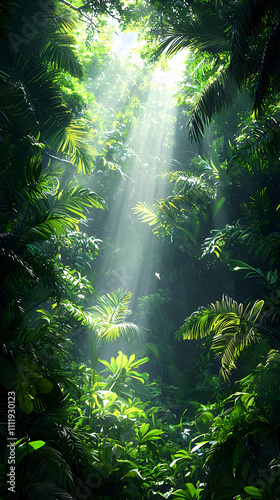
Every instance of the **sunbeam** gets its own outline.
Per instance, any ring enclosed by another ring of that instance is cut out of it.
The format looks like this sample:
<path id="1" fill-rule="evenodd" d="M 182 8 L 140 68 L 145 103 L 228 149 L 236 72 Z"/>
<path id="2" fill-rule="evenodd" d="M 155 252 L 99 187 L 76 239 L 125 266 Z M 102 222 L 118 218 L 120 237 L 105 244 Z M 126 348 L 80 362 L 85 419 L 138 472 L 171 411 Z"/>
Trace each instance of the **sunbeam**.
<path id="1" fill-rule="evenodd" d="M 164 197 L 166 188 L 159 175 L 164 172 L 169 171 L 173 156 L 173 149 L 175 142 L 175 132 L 177 116 L 177 108 L 174 96 L 176 85 L 180 78 L 184 65 L 185 55 L 179 54 L 168 68 L 162 69 L 156 66 L 153 72 L 149 77 L 149 90 L 140 115 L 134 124 L 125 140 L 124 147 L 133 151 L 134 160 L 129 169 L 128 176 L 120 179 L 116 190 L 119 194 L 109 201 L 103 247 L 103 260 L 96 287 L 99 293 L 111 292 L 119 288 L 132 291 L 132 307 L 137 306 L 138 298 L 155 291 L 160 279 L 158 271 L 159 261 L 161 257 L 160 242 L 154 238 L 151 231 L 147 231 L 134 215 L 132 209 L 139 201 L 152 204 L 154 200 Z M 123 34 L 116 38 L 117 42 L 112 49 L 123 57 L 129 57 L 128 46 L 135 48 L 135 37 Z M 103 355 L 107 356 L 112 354 L 111 347 L 106 345 Z M 106 101 L 106 96 L 102 97 L 103 106 Z M 119 93 L 125 92 L 124 86 Z M 146 68 L 143 68 L 143 76 Z"/>

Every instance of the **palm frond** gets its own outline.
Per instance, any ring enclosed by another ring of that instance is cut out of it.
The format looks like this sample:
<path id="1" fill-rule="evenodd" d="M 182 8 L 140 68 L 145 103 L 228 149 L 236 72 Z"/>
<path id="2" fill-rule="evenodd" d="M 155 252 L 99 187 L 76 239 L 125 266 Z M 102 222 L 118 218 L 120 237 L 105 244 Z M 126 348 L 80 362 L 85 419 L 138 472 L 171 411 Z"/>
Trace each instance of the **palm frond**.
<path id="1" fill-rule="evenodd" d="M 113 341 L 120 337 L 123 340 L 127 342 L 134 340 L 138 340 L 143 337 L 144 333 L 143 329 L 142 329 L 135 324 L 131 322 L 120 322 L 116 324 L 103 323 L 100 329 L 100 323 L 96 324 L 96 328 L 100 337 L 106 339 L 106 341 Z"/>
<path id="2" fill-rule="evenodd" d="M 76 320 L 83 325 L 87 327 L 93 328 L 95 325 L 95 321 L 90 312 L 85 310 L 78 306 L 67 300 L 62 300 L 64 301 L 60 302 L 58 308 L 67 311 L 70 317 L 74 318 Z"/>
<path id="3" fill-rule="evenodd" d="M 215 335 L 223 333 L 225 330 L 230 331 L 234 331 L 242 322 L 250 324 L 255 322 L 259 316 L 264 302 L 261 300 L 255 302 L 250 309 L 250 303 L 245 309 L 242 303 L 239 304 L 231 298 L 225 297 L 221 301 L 217 301 L 209 306 L 200 308 L 188 318 L 178 332 L 186 339 L 194 339 L 203 338 L 210 335 L 210 334 Z"/>
<path id="4" fill-rule="evenodd" d="M 36 124 L 36 117 L 34 111 L 30 106 L 30 104 L 24 91 L 17 83 L 11 81 L 11 76 L 7 74 L 7 78 L 0 79 L 0 89 L 2 98 L 0 103 L 1 117 L 1 129 L 5 136 L 9 137 L 9 142 L 11 142 L 13 138 L 18 140 L 22 137 L 32 136 L 38 139 L 38 124 Z M 14 149 L 12 146 L 12 154 Z"/>
<path id="5" fill-rule="evenodd" d="M 37 121 L 37 129 L 39 121 L 41 135 L 41 140 L 56 152 L 61 153 L 69 157 L 70 161 L 77 166 L 78 171 L 89 173 L 94 167 L 93 159 L 95 155 L 96 151 L 88 142 L 88 134 L 84 120 L 74 120 L 70 111 L 66 106 L 62 98 L 61 93 L 56 83 L 57 79 L 57 75 L 56 71 L 47 71 L 40 62 L 35 63 L 20 56 L 17 61 L 16 67 L 12 70 L 10 80 L 14 80 L 13 87 L 13 92 L 19 94 L 17 99 L 19 111 L 17 116 L 14 115 L 14 97 L 16 96 L 11 95 L 10 102 L 5 99 L 3 111 L 9 117 L 9 110 L 14 120 L 21 121 L 28 126 L 31 119 Z"/>
<path id="6" fill-rule="evenodd" d="M 147 223 L 150 225 L 154 225 L 158 223 L 159 219 L 156 214 L 153 210 L 151 206 L 144 202 L 138 202 L 134 208 L 133 209 L 134 213 L 135 213 L 141 217 L 142 221 Z"/>
<path id="7" fill-rule="evenodd" d="M 77 29 L 77 23 L 74 17 L 69 16 L 68 13 L 59 13 L 53 3 L 53 8 L 49 8 L 46 3 L 45 9 L 43 6 L 43 21 L 39 29 L 34 28 L 33 35 L 27 43 L 19 43 L 16 47 L 16 53 L 25 53 L 25 57 L 35 62 L 40 60 L 42 65 L 50 65 L 56 68 L 60 71 L 66 71 L 77 77 L 82 77 L 82 67 L 78 59 L 76 49 L 77 45 L 77 41 L 75 37 L 72 33 Z M 24 16 L 28 15 L 30 20 L 38 14 L 38 10 L 36 10 L 36 4 L 32 4 L 28 5 L 23 2 L 14 2 L 10 7 L 10 31 L 16 37 L 21 37 Z M 11 48 L 7 47 L 6 52 Z M 11 45 L 11 40 L 8 39 Z M 35 24 L 37 28 L 36 20 Z"/>
<path id="8" fill-rule="evenodd" d="M 186 250 L 186 245 L 190 246 L 190 251 L 200 251 L 201 237 L 203 228 L 206 223 L 209 214 L 209 210 L 215 202 L 215 191 L 204 181 L 200 178 L 195 176 L 191 176 L 183 172 L 178 176 L 179 172 L 175 172 L 175 175 L 170 177 L 172 182 L 175 182 L 174 192 L 180 191 L 173 196 L 156 201 L 152 207 L 145 203 L 139 203 L 133 208 L 134 212 L 140 215 L 142 221 L 154 226 L 153 232 L 160 237 L 165 238 L 182 246 Z"/>
<path id="9" fill-rule="evenodd" d="M 18 220 L 15 221 L 13 229 L 14 237 L 10 232 L 9 237 L 10 240 L 19 241 L 26 244 L 31 241 L 46 240 L 55 234 L 60 235 L 64 234 L 69 230 L 76 230 L 80 219 L 86 219 L 85 211 L 90 208 L 104 208 L 104 202 L 98 195 L 89 189 L 72 183 L 68 184 L 67 189 L 62 190 L 57 193 L 53 193 L 53 190 L 47 189 L 46 180 L 42 180 L 42 184 L 38 181 L 35 191 L 31 185 L 24 189 L 22 194 L 26 194 L 27 202 L 18 212 Z M 24 217 L 20 214 L 24 213 Z"/>
<path id="10" fill-rule="evenodd" d="M 230 269 L 230 270 L 234 271 L 245 270 L 250 271 L 246 274 L 245 278 L 260 278 L 265 281 L 266 280 L 266 276 L 265 275 L 259 268 L 255 268 L 244 262 L 236 259 L 229 259 L 227 263 Z"/>
<path id="11" fill-rule="evenodd" d="M 189 131 L 190 137 L 196 140 L 200 140 L 210 122 L 215 114 L 231 104 L 237 92 L 245 82 L 250 80 L 259 73 L 256 91 L 254 108 L 256 112 L 260 112 L 263 103 L 271 88 L 271 84 L 277 70 L 277 64 L 279 49 L 279 36 L 280 28 L 278 23 L 274 28 L 274 16 L 279 13 L 279 4 L 277 0 L 270 0 L 266 2 L 262 0 L 248 0 L 237 7 L 234 22 L 231 28 L 231 45 L 227 37 L 230 30 L 230 25 L 223 25 L 218 15 L 207 6 L 203 5 L 204 12 L 198 9 L 188 13 L 187 20 L 171 19 L 170 24 L 166 29 L 166 37 L 157 50 L 156 55 L 166 52 L 167 56 L 171 57 L 179 50 L 186 47 L 211 54 L 230 54 L 230 63 L 228 67 L 224 64 L 222 72 L 217 76 L 215 80 L 207 85 L 195 106 L 189 124 Z M 253 54 L 249 42 L 253 39 L 258 45 L 258 49 Z"/>
<path id="12" fill-rule="evenodd" d="M 114 322 L 123 321 L 131 312 L 128 308 L 129 301 L 132 295 L 131 292 L 125 291 L 124 293 L 119 289 L 111 294 L 107 294 L 100 297 L 97 305 L 92 307 L 93 316 L 97 318 L 105 319 L 109 322 Z"/>
<path id="13" fill-rule="evenodd" d="M 69 465 L 75 470 L 81 471 L 88 464 L 87 457 L 84 446 L 83 445 L 79 438 L 71 428 L 64 426 L 57 426 L 57 436 L 58 438 L 56 442 L 58 451 L 61 453 Z"/>
<path id="14" fill-rule="evenodd" d="M 104 295 L 100 297 L 97 304 L 89 309 L 95 325 L 95 329 L 99 337 L 103 338 L 109 341 L 115 340 L 117 337 L 121 337 L 126 340 L 129 340 L 137 338 L 143 334 L 143 329 L 142 329 L 133 323 L 125 321 L 130 314 L 130 310 L 128 308 L 129 301 L 132 293 L 127 291 L 123 293 L 119 289 L 113 293 Z"/>
<path id="15" fill-rule="evenodd" d="M 164 39 L 157 48 L 154 55 L 157 57 L 164 53 L 169 57 L 171 57 L 181 50 L 187 47 L 211 54 L 218 54 L 225 51 L 230 51 L 230 42 L 226 37 L 221 24 L 221 20 L 211 15 L 211 20 L 207 19 L 207 12 L 205 18 L 199 17 L 195 18 L 190 15 L 184 19 L 176 18 L 171 18 L 168 25 L 164 30 Z M 205 5 L 203 9 L 207 8 Z"/>
<path id="16" fill-rule="evenodd" d="M 88 133 L 86 129 L 86 125 L 82 120 L 76 121 L 71 120 L 68 127 L 62 128 L 55 133 L 52 134 L 51 143 L 52 147 L 57 151 L 67 155 L 72 163 L 77 166 L 79 172 L 82 172 L 88 174 L 94 169 L 94 157 L 96 153 L 95 148 L 88 143 Z"/>
<path id="17" fill-rule="evenodd" d="M 277 350 L 274 349 L 270 351 L 269 352 L 266 359 L 266 366 L 267 368 L 271 366 L 271 365 L 274 366 L 278 365 L 280 362 L 280 352 Z"/>
<path id="18" fill-rule="evenodd" d="M 66 188 L 57 193 L 52 208 L 53 213 L 60 215 L 69 217 L 70 214 L 77 219 L 86 218 L 83 212 L 89 208 L 100 208 L 104 209 L 104 200 L 95 193 L 88 188 L 77 185 L 73 185 L 72 180 L 66 187 Z"/>
<path id="19" fill-rule="evenodd" d="M 38 498 L 38 494 L 42 498 L 72 498 L 72 494 L 68 493 L 73 491 L 74 485 L 72 471 L 60 452 L 47 444 L 34 453 L 28 457 L 23 459 L 21 463 L 21 468 L 25 467 L 25 474 L 21 475 L 23 483 L 21 486 L 22 491 L 33 492 L 31 498 Z M 27 469 L 29 474 L 26 474 Z M 26 481 L 23 480 L 25 476 Z"/>
<path id="20" fill-rule="evenodd" d="M 23 286 L 25 282 L 28 283 L 30 279 L 35 280 L 37 279 L 35 272 L 31 265 L 13 251 L 2 247 L 0 250 L 0 257 L 1 267 L 2 271 L 1 271 L 0 275 L 3 281 L 5 275 L 9 274 L 11 281 L 14 281 L 15 286 L 19 280 Z M 0 235 L 0 240 L 2 244 L 1 237 L 3 235 Z"/>
<path id="21" fill-rule="evenodd" d="M 65 71 L 78 78 L 83 77 L 83 71 L 82 66 L 78 59 L 75 49 L 76 44 L 76 40 L 74 36 L 68 32 L 69 33 L 64 33 L 58 32 L 53 29 L 49 29 L 47 32 L 45 31 L 40 39 L 36 38 L 34 42 L 39 42 L 39 46 L 38 49 L 43 60 L 48 62 L 53 68 L 59 71 Z"/>
<path id="22" fill-rule="evenodd" d="M 59 15 L 55 17 L 54 21 L 60 33 L 61 31 L 68 32 L 73 32 L 77 29 L 78 25 L 76 18 L 66 11 L 67 12 L 63 12 L 59 13 Z"/>
<path id="23" fill-rule="evenodd" d="M 202 137 L 206 128 L 210 123 L 213 116 L 232 103 L 237 94 L 238 86 L 233 77 L 231 67 L 229 66 L 219 74 L 214 81 L 206 86 L 203 91 L 193 109 L 188 125 L 190 138 L 194 140 L 199 141 Z"/>
<path id="24" fill-rule="evenodd" d="M 23 244 L 28 245 L 29 243 L 35 245 L 36 243 L 48 240 L 54 235 L 64 235 L 69 230 L 78 230 L 77 221 L 74 217 L 67 217 L 49 213 L 41 214 L 37 213 L 32 215 L 25 219 L 19 220 L 20 227 L 17 228 L 17 239 Z"/>
<path id="25" fill-rule="evenodd" d="M 271 90 L 272 85 L 275 74 L 278 70 L 279 59 L 280 41 L 280 21 L 274 28 L 267 42 L 263 53 L 261 65 L 259 71 L 258 79 L 256 88 L 255 92 L 254 109 L 256 115 L 260 115 L 262 112 L 263 104 L 268 94 Z"/>
<path id="26" fill-rule="evenodd" d="M 178 336 L 189 340 L 210 337 L 212 341 L 212 349 L 217 355 L 221 356 L 221 369 L 222 375 L 226 378 L 233 368 L 235 368 L 235 363 L 241 353 L 251 342 L 258 341 L 258 335 L 256 323 L 263 307 L 264 301 L 260 300 L 255 302 L 252 306 L 249 303 L 246 307 L 241 303 L 239 304 L 231 298 L 224 297 L 221 302 L 212 303 L 210 306 L 201 308 L 190 316 L 176 334 Z"/>
<path id="27" fill-rule="evenodd" d="M 131 292 L 122 293 L 120 289 L 110 294 L 109 293 L 100 297 L 96 305 L 85 310 L 69 301 L 64 301 L 59 304 L 59 308 L 62 308 L 67 311 L 70 316 L 78 321 L 85 326 L 96 331 L 97 335 L 107 341 L 112 341 L 119 337 L 126 341 L 142 338 L 144 335 L 144 330 L 133 323 L 125 321 L 131 312 L 128 308 L 129 299 L 131 298 Z"/>

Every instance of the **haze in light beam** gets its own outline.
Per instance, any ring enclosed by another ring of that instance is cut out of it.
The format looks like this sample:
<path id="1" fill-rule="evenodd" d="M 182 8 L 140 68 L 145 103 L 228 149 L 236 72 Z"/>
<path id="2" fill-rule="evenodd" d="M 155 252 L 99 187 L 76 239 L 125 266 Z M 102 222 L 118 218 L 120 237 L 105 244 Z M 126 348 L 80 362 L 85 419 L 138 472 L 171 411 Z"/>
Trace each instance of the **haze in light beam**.
<path id="1" fill-rule="evenodd" d="M 176 116 L 177 109 L 174 99 L 174 86 L 181 76 L 185 55 L 179 54 L 170 65 L 170 69 L 166 71 L 156 68 L 152 76 L 149 91 L 143 112 L 134 125 L 126 140 L 125 147 L 132 149 L 136 155 L 127 179 L 122 179 L 116 189 L 121 191 L 120 195 L 110 201 L 109 211 L 106 226 L 107 235 L 104 239 L 104 248 L 106 257 L 103 262 L 103 267 L 100 271 L 97 286 L 98 293 L 110 292 L 120 288 L 124 290 L 129 289 L 132 293 L 134 306 L 138 297 L 152 293 L 156 288 L 159 278 L 157 263 L 161 251 L 160 247 L 161 243 L 152 233 L 152 229 L 141 223 L 133 213 L 132 209 L 139 201 L 151 204 L 165 195 L 163 184 L 158 178 L 159 174 L 170 169 L 175 138 Z M 118 51 L 120 55 L 122 51 L 120 45 Z M 135 42 L 130 39 L 131 44 Z"/>
<path id="2" fill-rule="evenodd" d="M 138 296 L 144 293 L 149 293 L 149 288 L 153 288 L 157 279 L 156 274 L 157 270 L 152 250 L 152 241 L 157 242 L 150 229 L 141 224 L 132 213 L 132 209 L 138 201 L 153 204 L 154 199 L 159 199 L 164 196 L 163 185 L 157 176 L 170 168 L 170 161 L 172 160 L 177 109 L 174 104 L 172 88 L 168 85 L 163 85 L 159 78 L 163 81 L 163 75 L 157 72 L 151 82 L 151 86 L 142 116 L 137 121 L 127 137 L 125 146 L 135 151 L 135 158 L 128 179 L 120 181 L 121 195 L 114 200 L 110 200 L 109 215 L 107 222 L 107 233 L 112 245 L 115 249 L 113 258 L 108 257 L 104 266 L 104 283 L 98 282 L 98 288 L 105 291 L 109 284 L 111 292 L 116 288 L 129 289 L 133 294 Z"/>

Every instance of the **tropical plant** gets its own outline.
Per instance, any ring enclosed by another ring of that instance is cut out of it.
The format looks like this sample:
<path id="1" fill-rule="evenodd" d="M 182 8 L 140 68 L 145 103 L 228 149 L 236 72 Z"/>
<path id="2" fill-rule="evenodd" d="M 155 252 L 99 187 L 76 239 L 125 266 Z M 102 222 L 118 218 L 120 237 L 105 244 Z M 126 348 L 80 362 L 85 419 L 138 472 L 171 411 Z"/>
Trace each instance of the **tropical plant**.
<path id="1" fill-rule="evenodd" d="M 110 363 L 105 360 L 99 359 L 99 362 L 106 366 L 113 374 L 109 379 L 106 385 L 106 390 L 112 390 L 116 385 L 123 387 L 125 383 L 131 379 L 135 379 L 140 381 L 143 383 L 147 381 L 148 375 L 147 373 L 139 373 L 134 370 L 144 363 L 145 363 L 150 359 L 147 357 L 135 361 L 135 354 L 131 355 L 129 358 L 120 351 L 118 356 L 116 359 L 112 357 Z M 117 390 L 118 394 L 121 390 Z"/>
<path id="2" fill-rule="evenodd" d="M 206 6 L 200 2 L 193 2 L 189 8 L 187 19 L 183 19 L 170 16 L 166 18 L 167 27 L 163 32 L 163 40 L 157 50 L 156 55 L 166 51 L 169 57 L 184 47 L 189 47 L 207 54 L 208 58 L 217 55 L 217 71 L 215 79 L 208 82 L 194 107 L 189 124 L 189 134 L 195 139 L 201 139 L 214 114 L 232 103 L 238 90 L 249 85 L 253 88 L 254 96 L 254 109 L 257 114 L 261 112 L 268 95 L 277 95 L 277 72 L 275 62 L 277 58 L 277 46 L 279 37 L 277 20 L 279 15 L 277 2 L 273 0 L 267 4 L 248 0 L 239 5 L 223 4 L 223 9 L 217 9 L 215 4 L 210 2 Z"/>
<path id="3" fill-rule="evenodd" d="M 30 292 L 42 287 L 40 300 L 46 300 L 55 293 L 59 296 L 63 287 L 63 268 L 56 265 L 55 261 L 42 253 L 42 243 L 54 237 L 62 236 L 70 230 L 77 229 L 80 219 L 85 217 L 84 212 L 93 207 L 103 207 L 102 199 L 88 189 L 71 183 L 66 189 L 61 189 L 56 178 L 43 172 L 39 159 L 32 159 L 27 166 L 26 172 L 12 180 L 2 175 L 1 225 L 2 243 L 1 258 L 2 262 L 1 291 L 1 307 L 3 316 L 2 329 L 9 329 L 9 323 L 14 321 L 11 315 L 13 310 L 22 315 L 26 307 L 23 303 L 24 296 L 28 299 Z M 31 305 L 27 301 L 27 308 Z"/>
<path id="4" fill-rule="evenodd" d="M 203 338 L 210 336 L 211 340 L 211 347 L 217 355 L 221 355 L 221 373 L 226 379 L 230 373 L 236 366 L 236 362 L 241 352 L 253 342 L 259 342 L 259 336 L 257 322 L 263 307 L 264 301 L 257 301 L 251 306 L 249 303 L 246 307 L 225 296 L 220 303 L 217 301 L 206 308 L 202 307 L 187 318 L 183 326 L 178 330 L 177 335 L 189 340 Z"/>
<path id="5" fill-rule="evenodd" d="M 65 155 L 69 161 L 76 165 L 79 171 L 90 172 L 93 167 L 94 150 L 88 145 L 86 125 L 81 119 L 76 121 L 64 102 L 59 86 L 59 76 L 61 72 L 67 72 L 79 78 L 82 76 L 82 67 L 78 59 L 75 47 L 76 40 L 71 31 L 77 28 L 73 18 L 69 16 L 66 8 L 58 9 L 57 4 L 53 3 L 41 2 L 41 6 L 24 1 L 19 3 L 9 3 L 9 9 L 5 13 L 4 21 L 8 30 L 1 36 L 1 64 L 4 69 L 1 73 L 0 85 L 3 98 L 1 106 L 1 113 L 2 133 L 4 137 L 2 143 L 2 165 L 8 165 L 10 161 L 15 167 L 17 162 L 24 163 L 26 152 L 32 150 L 40 141 L 49 149 L 44 152 L 48 160 L 51 150 L 61 156 Z M 7 140 L 11 144 L 7 149 Z"/>
<path id="6" fill-rule="evenodd" d="M 173 185 L 173 194 L 165 199 L 158 201 L 151 208 L 147 203 L 139 202 L 133 209 L 135 213 L 141 217 L 142 221 L 155 226 L 153 232 L 163 238 L 168 238 L 171 243 L 173 242 L 183 250 L 191 253 L 200 251 L 200 246 L 202 241 L 203 235 L 207 230 L 213 213 L 216 214 L 221 207 L 223 200 L 216 203 L 216 190 L 199 176 L 191 175 L 187 172 L 177 172 L 168 173 L 166 176 Z"/>

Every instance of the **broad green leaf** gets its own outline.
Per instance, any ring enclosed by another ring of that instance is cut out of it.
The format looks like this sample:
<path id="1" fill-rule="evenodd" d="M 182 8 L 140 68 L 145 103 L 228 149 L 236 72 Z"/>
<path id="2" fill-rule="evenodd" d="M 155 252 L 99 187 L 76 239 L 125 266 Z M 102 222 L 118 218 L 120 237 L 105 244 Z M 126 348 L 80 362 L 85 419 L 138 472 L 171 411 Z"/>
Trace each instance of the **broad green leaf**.
<path id="1" fill-rule="evenodd" d="M 164 432 L 162 429 L 154 429 L 152 430 L 147 432 L 144 436 L 145 441 L 148 440 L 156 440 L 161 439 L 161 437 Z"/>
<path id="2" fill-rule="evenodd" d="M 244 486 L 244 491 L 248 494 L 254 499 L 262 499 L 263 497 L 262 490 L 259 489 L 259 488 L 252 486 L 246 486 L 245 488 Z"/>

